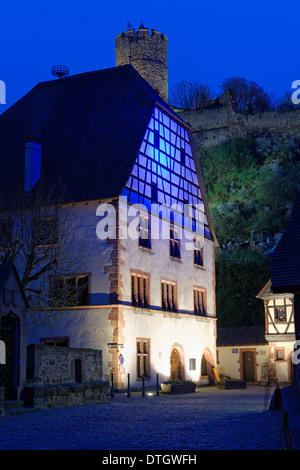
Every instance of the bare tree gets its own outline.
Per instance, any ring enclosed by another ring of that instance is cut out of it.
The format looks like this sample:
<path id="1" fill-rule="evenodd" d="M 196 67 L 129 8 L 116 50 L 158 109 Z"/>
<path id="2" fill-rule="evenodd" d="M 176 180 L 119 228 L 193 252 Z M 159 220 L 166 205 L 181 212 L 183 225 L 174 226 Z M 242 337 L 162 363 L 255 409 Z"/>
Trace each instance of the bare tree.
<path id="1" fill-rule="evenodd" d="M 45 324 L 49 325 L 50 319 L 49 315 L 53 315 L 56 308 L 71 305 L 78 305 L 82 292 L 86 292 L 86 278 L 74 284 L 74 275 L 83 270 L 85 255 L 87 247 L 85 233 L 81 223 L 72 206 L 62 204 L 62 199 L 54 192 L 36 191 L 33 197 L 27 197 L 23 193 L 18 196 L 14 195 L 13 203 L 1 208 L 0 215 L 0 263 L 14 263 L 18 270 L 24 291 L 32 309 L 43 309 L 47 307 L 53 307 L 53 313 L 40 315 L 44 317 Z M 35 313 L 31 313 L 31 322 L 35 322 Z"/>
<path id="2" fill-rule="evenodd" d="M 292 101 L 292 93 L 288 91 L 283 95 L 283 96 L 278 99 L 277 106 L 277 110 L 280 111 L 290 111 L 298 109 L 300 109 L 300 105 L 294 104 Z"/>
<path id="3" fill-rule="evenodd" d="M 275 109 L 275 103 L 273 94 L 266 91 L 254 81 L 250 81 L 242 77 L 233 77 L 222 80 L 221 88 L 222 90 L 229 89 L 232 98 L 235 111 L 246 114 L 253 114 L 268 111 Z"/>
<path id="4" fill-rule="evenodd" d="M 172 87 L 170 91 L 170 103 L 174 106 L 181 108 L 188 109 L 199 109 L 209 101 L 213 99 L 213 94 L 207 85 L 205 85 L 198 81 L 194 80 L 183 79 Z"/>

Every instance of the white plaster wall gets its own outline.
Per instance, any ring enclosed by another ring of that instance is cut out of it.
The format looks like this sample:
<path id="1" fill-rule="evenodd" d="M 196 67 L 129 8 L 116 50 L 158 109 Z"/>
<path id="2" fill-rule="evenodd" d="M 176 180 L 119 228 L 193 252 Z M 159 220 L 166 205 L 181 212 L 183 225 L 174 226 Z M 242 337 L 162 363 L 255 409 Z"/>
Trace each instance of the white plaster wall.
<path id="1" fill-rule="evenodd" d="M 208 348 L 214 357 L 215 349 L 214 337 L 215 331 L 214 320 L 210 320 L 189 315 L 171 314 L 160 312 L 149 311 L 138 309 L 134 311 L 130 309 L 124 309 L 125 328 L 123 329 L 125 338 L 125 345 L 122 353 L 125 360 L 124 364 L 125 368 L 124 373 L 130 373 L 132 386 L 140 385 L 140 382 L 136 381 L 136 338 L 146 338 L 150 339 L 151 376 L 151 382 L 147 381 L 147 386 L 156 383 L 156 374 L 159 373 L 159 382 L 170 379 L 170 357 L 172 349 L 176 344 L 182 347 L 177 348 L 183 351 L 185 361 L 185 375 L 184 379 L 189 379 L 198 382 L 201 374 L 201 361 L 204 349 Z M 189 371 L 189 358 L 196 358 L 196 371 Z"/>
<path id="2" fill-rule="evenodd" d="M 70 347 L 101 349 L 103 353 L 103 365 L 107 363 L 111 356 L 108 352 L 107 343 L 112 341 L 112 329 L 110 320 L 108 320 L 109 308 L 69 308 L 70 309 L 60 309 L 53 313 L 54 326 L 51 328 L 40 328 L 36 331 L 27 333 L 27 344 L 35 343 L 40 344 L 40 337 L 70 336 Z M 111 265 L 112 261 L 110 255 L 111 255 L 112 245 L 107 243 L 107 240 L 101 240 L 97 237 L 96 228 L 100 218 L 95 214 L 100 203 L 76 204 L 72 209 L 72 217 L 78 225 L 77 232 L 78 245 L 75 249 L 82 249 L 83 254 L 81 264 L 75 273 L 91 273 L 90 282 L 91 306 L 94 307 L 101 305 L 108 305 L 110 288 L 109 274 L 104 272 L 104 266 Z"/>
<path id="3" fill-rule="evenodd" d="M 71 310 L 67 310 L 62 312 L 56 327 L 40 329 L 37 334 L 28 337 L 28 344 L 40 344 L 40 337 L 49 337 L 66 336 L 70 337 L 70 347 L 79 348 L 89 348 L 98 350 L 102 350 L 103 364 L 103 373 L 107 373 L 107 364 L 111 359 L 111 354 L 109 354 L 107 344 L 112 341 L 112 331 L 111 322 L 108 318 L 111 309 L 107 308 L 78 308 Z"/>
<path id="4" fill-rule="evenodd" d="M 269 353 L 268 346 L 250 346 L 252 345 L 240 347 L 236 346 L 218 347 L 218 361 L 217 368 L 220 375 L 224 375 L 233 378 L 238 379 L 242 378 L 243 371 L 240 371 L 240 349 L 255 348 L 256 350 L 255 358 L 254 358 L 257 376 L 257 381 L 261 381 L 262 366 L 267 366 L 269 361 Z M 232 353 L 233 349 L 239 351 L 236 353 Z"/>
<path id="5" fill-rule="evenodd" d="M 165 380 L 170 377 L 170 357 L 172 345 L 176 343 L 182 345 L 185 358 L 186 379 L 191 379 L 199 381 L 202 354 L 204 349 L 208 348 L 215 359 L 215 346 L 214 263 L 214 247 L 213 242 L 203 237 L 204 247 L 204 268 L 195 267 L 193 263 L 193 250 L 185 250 L 185 240 L 184 235 L 181 244 L 181 257 L 180 261 L 169 258 L 169 238 L 165 239 L 152 240 L 152 251 L 139 248 L 138 241 L 129 238 L 121 241 L 126 250 L 121 253 L 122 262 L 121 269 L 123 284 L 123 300 L 126 305 L 131 305 L 131 279 L 130 268 L 150 273 L 150 310 L 144 309 L 124 309 L 125 327 L 123 331 L 125 338 L 125 345 L 124 352 L 126 372 L 136 376 L 136 338 L 150 338 L 152 382 L 156 382 L 156 372 Z M 173 280 L 178 283 L 178 313 L 162 312 L 161 307 L 161 279 Z M 206 287 L 208 317 L 194 316 L 194 301 L 193 286 Z M 197 371 L 189 371 L 189 358 L 196 358 Z"/>
<path id="6" fill-rule="evenodd" d="M 214 269 L 214 245 L 212 241 L 203 237 L 204 249 L 204 268 L 194 266 L 193 261 L 193 250 L 187 250 L 185 235 L 181 241 L 181 260 L 171 259 L 169 255 L 169 238 L 165 239 L 152 240 L 152 250 L 150 251 L 139 248 L 138 244 L 138 240 L 127 239 L 121 241 L 127 251 L 122 252 L 121 257 L 125 264 L 121 266 L 121 271 L 124 285 L 123 290 L 123 300 L 130 304 L 131 302 L 131 285 L 130 268 L 136 269 L 151 273 L 150 288 L 150 303 L 152 307 L 161 308 L 161 280 L 166 279 L 178 282 L 178 305 L 179 311 L 194 313 L 193 285 L 206 288 L 207 296 L 207 307 L 209 316 L 214 316 L 215 308 L 215 297 L 213 277 Z"/>

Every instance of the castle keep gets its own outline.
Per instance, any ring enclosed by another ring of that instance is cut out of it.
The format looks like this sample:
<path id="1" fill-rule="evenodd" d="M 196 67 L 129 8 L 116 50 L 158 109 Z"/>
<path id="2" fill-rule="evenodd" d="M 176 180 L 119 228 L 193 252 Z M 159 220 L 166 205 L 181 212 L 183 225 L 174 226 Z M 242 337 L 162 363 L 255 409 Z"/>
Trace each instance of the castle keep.
<path id="1" fill-rule="evenodd" d="M 164 101 L 168 102 L 168 69 L 167 65 L 168 45 L 168 38 L 163 34 L 153 29 L 151 32 L 141 24 L 136 33 L 134 28 L 129 30 L 118 35 L 115 40 L 116 58 L 116 66 L 131 64 L 139 73 L 152 87 L 161 97 Z"/>

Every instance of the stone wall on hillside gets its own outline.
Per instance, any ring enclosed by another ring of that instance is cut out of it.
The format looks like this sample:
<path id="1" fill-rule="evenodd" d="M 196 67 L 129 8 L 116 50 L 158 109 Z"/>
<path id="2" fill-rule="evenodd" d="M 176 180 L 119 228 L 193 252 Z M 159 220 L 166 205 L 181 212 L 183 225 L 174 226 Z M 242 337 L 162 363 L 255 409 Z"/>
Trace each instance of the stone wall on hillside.
<path id="1" fill-rule="evenodd" d="M 263 136 L 291 138 L 300 138 L 300 109 L 282 112 L 278 111 L 272 111 L 251 115 L 243 115 L 234 111 L 228 89 L 223 94 L 207 107 L 197 110 L 180 110 L 176 109 L 177 114 L 187 123 L 193 128 L 197 150 L 224 143 L 230 139 L 248 136 Z"/>

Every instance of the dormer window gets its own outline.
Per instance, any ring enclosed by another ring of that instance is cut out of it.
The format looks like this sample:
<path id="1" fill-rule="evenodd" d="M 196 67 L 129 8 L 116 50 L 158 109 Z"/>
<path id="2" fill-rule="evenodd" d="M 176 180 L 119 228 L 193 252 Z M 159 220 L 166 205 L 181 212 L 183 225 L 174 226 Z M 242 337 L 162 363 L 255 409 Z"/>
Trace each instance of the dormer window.
<path id="1" fill-rule="evenodd" d="M 41 147 L 40 140 L 39 136 L 35 133 L 31 131 L 26 135 L 25 148 L 25 157 L 24 180 L 24 189 L 26 192 L 31 191 L 36 184 L 39 180 L 41 175 Z"/>

